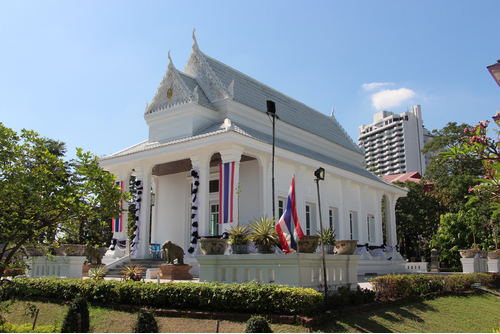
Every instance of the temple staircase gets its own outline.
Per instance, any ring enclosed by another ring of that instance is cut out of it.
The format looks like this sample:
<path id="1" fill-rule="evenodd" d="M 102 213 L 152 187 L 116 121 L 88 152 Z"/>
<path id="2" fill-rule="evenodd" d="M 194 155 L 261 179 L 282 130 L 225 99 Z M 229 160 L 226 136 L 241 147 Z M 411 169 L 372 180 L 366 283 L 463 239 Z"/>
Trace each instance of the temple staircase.
<path id="1" fill-rule="evenodd" d="M 141 259 L 132 259 L 131 261 L 133 266 L 139 265 L 143 268 L 142 273 L 143 278 L 147 277 L 146 276 L 146 270 L 150 268 L 158 268 L 159 264 L 163 264 L 167 261 L 161 258 L 145 258 Z M 130 262 L 128 259 L 120 265 L 108 269 L 106 277 L 111 278 L 121 278 L 123 274 L 119 273 L 124 270 L 123 266 L 130 266 Z"/>

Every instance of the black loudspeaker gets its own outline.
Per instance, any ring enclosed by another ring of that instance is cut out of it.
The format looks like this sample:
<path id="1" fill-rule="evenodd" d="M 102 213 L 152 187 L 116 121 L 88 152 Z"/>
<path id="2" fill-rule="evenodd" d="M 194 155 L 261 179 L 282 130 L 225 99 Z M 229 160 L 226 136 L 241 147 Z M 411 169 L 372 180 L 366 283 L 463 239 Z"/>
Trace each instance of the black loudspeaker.
<path id="1" fill-rule="evenodd" d="M 277 113 L 276 112 L 275 103 L 272 101 L 270 100 L 265 101 L 267 102 L 267 112 L 273 114 Z"/>

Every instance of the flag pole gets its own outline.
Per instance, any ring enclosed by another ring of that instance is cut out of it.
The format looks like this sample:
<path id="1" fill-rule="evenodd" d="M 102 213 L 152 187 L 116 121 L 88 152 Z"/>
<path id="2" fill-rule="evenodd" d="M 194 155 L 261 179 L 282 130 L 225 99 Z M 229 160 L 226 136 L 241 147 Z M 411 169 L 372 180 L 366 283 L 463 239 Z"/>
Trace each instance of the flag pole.
<path id="1" fill-rule="evenodd" d="M 320 168 L 314 173 L 316 177 L 315 181 L 317 185 L 318 203 L 319 216 L 320 226 L 320 231 L 321 245 L 322 255 L 323 271 L 324 291 L 325 307 L 327 304 L 328 294 L 327 290 L 328 290 L 326 270 L 325 257 L 324 245 L 323 234 L 322 215 L 320 199 L 320 194 L 319 181 L 323 179 L 324 181 L 324 169 Z"/>
<path id="2" fill-rule="evenodd" d="M 299 247 L 298 243 L 300 242 L 300 237 L 299 240 L 297 242 L 297 253 L 298 269 L 299 285 L 301 288 L 302 284 L 300 262 L 300 256 Z M 295 174 L 293 174 L 293 179 L 294 185 L 293 192 L 293 196 L 295 199 L 296 201 L 295 192 Z"/>

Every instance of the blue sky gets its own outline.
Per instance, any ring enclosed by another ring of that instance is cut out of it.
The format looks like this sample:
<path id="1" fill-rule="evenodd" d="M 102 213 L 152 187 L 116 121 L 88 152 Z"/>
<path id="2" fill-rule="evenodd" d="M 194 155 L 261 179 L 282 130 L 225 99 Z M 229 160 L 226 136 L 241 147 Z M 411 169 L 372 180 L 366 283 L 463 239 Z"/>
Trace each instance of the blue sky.
<path id="1" fill-rule="evenodd" d="M 264 1 L 12 1 L 0 0 L 0 122 L 17 131 L 23 128 L 32 129 L 44 136 L 66 142 L 72 158 L 76 146 L 99 155 L 107 155 L 147 139 L 148 130 L 143 115 L 146 103 L 151 101 L 167 68 L 169 49 L 175 66 L 182 71 L 189 55 L 192 44 L 191 34 L 194 27 L 200 49 L 206 54 L 327 115 L 335 108 L 336 118 L 357 143 L 358 125 L 371 123 L 373 114 L 384 109 L 400 113 L 417 104 L 421 105 L 424 124 L 429 130 L 442 128 L 450 121 L 473 124 L 491 117 L 500 107 L 500 89 L 485 67 L 500 59 L 499 21 L 500 1 L 291 1 L 268 0 Z"/>

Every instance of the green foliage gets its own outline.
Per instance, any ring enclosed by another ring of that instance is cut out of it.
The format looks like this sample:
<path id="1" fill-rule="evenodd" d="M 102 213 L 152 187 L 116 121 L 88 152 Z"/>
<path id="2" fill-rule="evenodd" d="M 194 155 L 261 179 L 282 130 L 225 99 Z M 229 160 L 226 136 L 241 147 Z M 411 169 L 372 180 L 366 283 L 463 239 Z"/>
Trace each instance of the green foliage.
<path id="1" fill-rule="evenodd" d="M 5 324 L 0 324 L 0 333 L 55 333 L 60 332 L 60 327 L 56 325 L 37 326 L 33 331 L 33 324 L 27 323 L 20 325 L 14 325 L 9 322 L 3 323 Z"/>
<path id="2" fill-rule="evenodd" d="M 372 302 L 375 300 L 375 292 L 369 289 L 362 289 L 358 286 L 356 290 L 351 290 L 349 285 L 344 286 L 339 286 L 328 298 L 328 302 L 327 309 L 333 309 L 342 308 L 352 306 L 356 306 Z"/>
<path id="3" fill-rule="evenodd" d="M 279 244 L 279 239 L 276 230 L 275 224 L 276 218 L 269 219 L 267 216 L 264 216 L 259 219 L 255 219 L 249 223 L 250 237 L 255 246 L 258 247 L 260 246 L 267 250 L 271 249 L 274 246 Z"/>
<path id="4" fill-rule="evenodd" d="M 336 243 L 336 238 L 335 229 L 332 229 L 332 227 L 327 227 L 329 228 L 324 228 L 322 231 L 318 230 L 317 231 L 317 235 L 321 237 L 322 234 L 323 239 L 323 243 L 326 245 L 330 245 L 334 246 Z"/>
<path id="5" fill-rule="evenodd" d="M 207 283 L 203 284 L 193 283 L 172 283 L 162 284 L 111 280 L 113 281 L 49 278 L 21 278 L 13 281 L 13 287 L 7 291 L 7 296 L 26 295 L 71 300 L 79 296 L 89 301 L 107 304 L 112 303 L 138 305 L 155 308 L 192 309 L 216 311 L 255 313 L 262 314 L 268 313 L 283 314 L 315 314 L 321 311 L 324 304 L 323 295 L 312 289 L 258 283 L 254 281 L 241 284 Z"/>
<path id="6" fill-rule="evenodd" d="M 63 143 L 40 137 L 36 132 L 22 129 L 20 135 L 0 123 L 0 205 L 2 209 L 0 213 L 0 244 L 5 245 L 0 250 L 0 272 L 4 270 L 21 247 L 39 244 L 51 245 L 59 237 L 72 238 L 76 241 L 86 241 L 100 245 L 108 241 L 109 235 L 97 232 L 110 231 L 108 223 L 112 217 L 117 217 L 120 212 L 120 201 L 127 198 L 114 184 L 114 176 L 104 171 L 99 165 L 97 157 L 88 152 L 84 153 L 81 149 L 77 149 L 76 158 L 66 162 L 63 158 L 65 151 Z M 92 223 L 92 228 L 86 228 Z"/>
<path id="7" fill-rule="evenodd" d="M 421 257 L 430 258 L 430 254 L 429 241 L 435 233 L 439 224 L 439 216 L 442 209 L 437 200 L 432 194 L 427 191 L 425 179 L 419 183 L 408 181 L 404 183 L 395 183 L 398 185 L 409 189 L 407 196 L 398 199 L 395 207 L 398 240 L 400 240 L 401 254 L 407 258 L 416 257 Z"/>
<path id="8" fill-rule="evenodd" d="M 90 279 L 97 280 L 103 280 L 105 276 L 106 277 L 107 274 L 107 270 L 105 266 L 101 266 L 103 267 L 91 268 L 90 268 L 88 272 L 88 276 Z"/>
<path id="9" fill-rule="evenodd" d="M 135 267 L 131 264 L 127 266 L 122 266 L 123 270 L 119 273 L 122 274 L 122 279 L 125 281 L 131 280 L 134 281 L 140 281 L 142 278 L 142 273 L 145 268 L 138 264 Z"/>
<path id="10" fill-rule="evenodd" d="M 134 332 L 137 333 L 157 333 L 159 332 L 158 323 L 153 314 L 150 312 L 140 311 L 137 316 L 137 320 L 134 327 Z"/>
<path id="11" fill-rule="evenodd" d="M 273 333 L 267 321 L 264 317 L 260 316 L 252 316 L 247 322 L 246 324 L 245 333 Z"/>
<path id="12" fill-rule="evenodd" d="M 437 249 L 440 261 L 444 261 L 453 266 L 460 264 L 460 254 L 458 250 L 468 249 L 478 247 L 485 250 L 493 250 L 495 243 L 493 235 L 488 228 L 489 224 L 485 217 L 480 214 L 475 208 L 465 211 L 461 211 L 458 213 L 448 213 L 441 216 L 439 227 L 431 241 L 430 246 Z"/>
<path id="13" fill-rule="evenodd" d="M 85 333 L 89 332 L 90 328 L 90 319 L 89 315 L 88 304 L 86 300 L 82 298 L 76 298 L 70 306 L 70 307 L 62 325 L 61 330 L 62 333 L 79 333 L 77 332 Z"/>
<path id="14" fill-rule="evenodd" d="M 476 274 L 456 274 L 447 276 L 437 275 L 426 275 L 422 274 L 410 275 L 389 275 L 376 277 L 370 280 L 372 284 L 378 300 L 387 300 L 404 297 L 413 296 L 419 296 L 433 292 L 444 291 L 454 292 L 463 291 L 471 291 L 473 283 L 478 283 L 487 288 L 500 288 L 500 273 L 478 273 Z"/>
<path id="15" fill-rule="evenodd" d="M 486 203 L 491 210 L 494 216 L 500 214 L 500 203 L 499 199 L 500 193 L 500 140 L 498 136 L 500 133 L 497 128 L 492 130 L 498 138 L 493 139 L 488 136 L 488 126 L 490 121 L 480 121 L 479 124 L 472 128 L 468 127 L 463 130 L 464 136 L 454 146 L 450 147 L 446 151 L 441 153 L 442 162 L 458 162 L 463 164 L 472 163 L 481 165 L 481 172 L 476 179 L 477 184 L 469 189 L 470 194 L 468 204 L 479 203 Z M 493 118 L 496 124 L 500 126 L 500 111 Z"/>
<path id="16" fill-rule="evenodd" d="M 232 245 L 245 245 L 249 243 L 250 241 L 249 232 L 249 228 L 246 226 L 242 226 L 238 225 L 235 227 L 231 226 L 231 228 L 229 232 L 229 243 Z"/>

